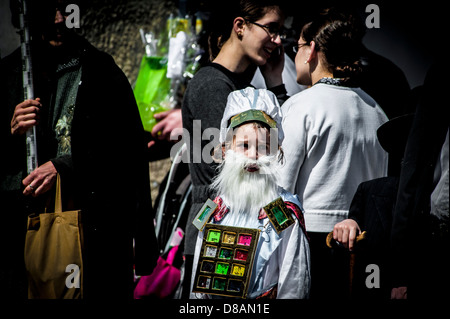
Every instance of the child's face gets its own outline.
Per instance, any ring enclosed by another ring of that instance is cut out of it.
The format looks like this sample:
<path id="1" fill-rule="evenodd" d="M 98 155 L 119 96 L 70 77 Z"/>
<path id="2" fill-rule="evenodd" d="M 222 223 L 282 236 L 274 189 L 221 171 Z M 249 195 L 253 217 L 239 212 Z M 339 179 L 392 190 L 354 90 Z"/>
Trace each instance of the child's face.
<path id="1" fill-rule="evenodd" d="M 262 156 L 269 155 L 270 151 L 270 135 L 267 129 L 263 127 L 259 127 L 252 123 L 242 125 L 235 130 L 235 134 L 232 145 L 232 149 L 236 152 L 244 155 L 250 159 L 255 160 Z M 253 167 L 250 167 L 246 170 L 252 171 Z"/>

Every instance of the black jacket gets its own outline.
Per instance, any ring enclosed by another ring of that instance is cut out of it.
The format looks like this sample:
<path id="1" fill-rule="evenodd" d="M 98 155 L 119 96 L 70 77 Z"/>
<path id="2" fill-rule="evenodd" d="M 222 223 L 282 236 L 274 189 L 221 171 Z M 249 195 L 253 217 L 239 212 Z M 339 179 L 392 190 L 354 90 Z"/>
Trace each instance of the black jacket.
<path id="1" fill-rule="evenodd" d="M 72 156 L 54 157 L 55 151 L 48 147 L 52 132 L 48 128 L 38 127 L 38 158 L 39 164 L 52 161 L 62 178 L 63 190 L 67 188 L 73 193 L 74 208 L 82 210 L 85 234 L 87 264 L 96 271 L 90 274 L 92 279 L 111 268 L 111 273 L 118 272 L 122 269 L 132 269 L 133 259 L 133 237 L 135 241 L 136 271 L 142 275 L 151 273 L 156 263 L 158 253 L 153 223 L 153 212 L 151 203 L 146 139 L 132 90 L 127 78 L 109 55 L 96 49 L 84 40 L 77 37 L 73 40 L 74 49 L 79 50 L 81 58 L 82 72 L 73 118 L 71 136 Z M 11 120 L 15 105 L 23 101 L 20 51 L 18 50 L 3 61 L 1 67 L 1 94 L 7 102 L 1 104 L 1 142 L 9 151 L 7 156 L 2 156 L 0 169 L 2 181 L 12 181 L 11 176 L 21 176 L 20 182 L 26 175 L 25 137 L 11 136 L 9 124 Z M 35 76 L 36 97 L 46 96 L 42 80 Z M 22 186 L 16 182 L 14 186 L 9 183 L 10 191 Z M 88 279 L 89 266 L 85 266 L 85 274 Z M 118 266 L 114 268 L 107 263 L 114 263 Z"/>
<path id="2" fill-rule="evenodd" d="M 398 188 L 399 178 L 394 176 L 389 176 L 368 181 L 361 183 L 358 187 L 351 204 L 348 217 L 356 221 L 362 231 L 367 231 L 365 242 L 360 242 L 356 256 L 354 276 L 352 294 L 352 298 L 369 300 L 378 299 L 389 299 L 392 286 L 390 242 L 390 238 L 392 225 L 392 217 Z M 366 283 L 366 279 L 369 274 L 365 271 L 368 265 L 377 265 L 379 268 L 379 277 L 380 287 L 375 289 L 367 287 Z"/>
<path id="3" fill-rule="evenodd" d="M 408 286 L 408 297 L 429 298 L 443 287 L 443 276 L 448 270 L 437 271 L 438 264 L 448 259 L 442 252 L 441 244 L 448 252 L 448 243 L 432 243 L 432 232 L 430 228 L 430 197 L 434 188 L 433 181 L 434 170 L 449 128 L 449 125 L 446 78 L 449 68 L 447 64 L 434 63 L 428 72 L 423 87 L 423 94 L 417 106 L 415 116 L 408 139 L 403 161 L 396 206 L 394 211 L 391 241 L 395 260 L 395 287 Z M 446 275 L 447 283 L 450 276 Z"/>

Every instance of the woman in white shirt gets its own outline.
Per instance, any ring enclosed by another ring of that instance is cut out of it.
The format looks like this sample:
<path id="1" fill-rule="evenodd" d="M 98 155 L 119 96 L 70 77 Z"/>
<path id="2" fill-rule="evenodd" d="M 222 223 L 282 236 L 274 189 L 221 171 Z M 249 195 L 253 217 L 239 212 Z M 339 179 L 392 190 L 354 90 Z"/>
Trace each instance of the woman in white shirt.
<path id="1" fill-rule="evenodd" d="M 333 273 L 338 269 L 332 265 L 330 251 L 325 245 L 325 238 L 336 223 L 346 218 L 351 201 L 358 185 L 364 181 L 384 176 L 387 172 L 387 155 L 377 140 L 376 131 L 388 119 L 378 104 L 367 94 L 355 85 L 355 76 L 359 69 L 358 62 L 360 42 L 351 17 L 330 11 L 304 26 L 299 40 L 295 59 L 298 83 L 311 87 L 293 96 L 282 106 L 283 118 L 285 164 L 281 173 L 281 186 L 291 192 L 296 193 L 303 204 L 306 228 L 311 240 L 311 298 L 332 297 L 325 294 L 335 282 L 336 277 Z"/>

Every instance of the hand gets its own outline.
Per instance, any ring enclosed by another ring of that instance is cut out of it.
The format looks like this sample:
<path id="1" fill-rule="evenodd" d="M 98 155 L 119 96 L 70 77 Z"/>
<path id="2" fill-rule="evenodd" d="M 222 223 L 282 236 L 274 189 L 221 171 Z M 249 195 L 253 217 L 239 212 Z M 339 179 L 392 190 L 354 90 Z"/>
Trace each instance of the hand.
<path id="1" fill-rule="evenodd" d="M 22 135 L 32 127 L 38 124 L 39 118 L 40 107 L 42 106 L 40 102 L 40 98 L 36 98 L 35 100 L 26 100 L 16 106 L 14 112 L 13 117 L 11 121 L 11 135 Z"/>
<path id="2" fill-rule="evenodd" d="M 177 141 L 183 133 L 181 109 L 173 109 L 171 110 L 155 114 L 154 118 L 159 121 L 153 128 L 151 132 L 152 136 L 160 140 Z M 148 148 L 155 144 L 155 141 L 149 141 Z"/>
<path id="3" fill-rule="evenodd" d="M 407 287 L 396 287 L 398 288 L 393 288 L 391 291 L 391 299 L 407 299 Z"/>
<path id="4" fill-rule="evenodd" d="M 57 171 L 52 162 L 50 161 L 42 165 L 37 168 L 26 177 L 22 182 L 25 187 L 23 194 L 27 196 L 30 195 L 36 197 L 46 192 L 51 189 L 55 182 L 57 177 Z"/>
<path id="5" fill-rule="evenodd" d="M 266 64 L 260 67 L 261 72 L 265 80 L 266 86 L 268 88 L 272 88 L 277 86 L 283 84 L 282 75 L 283 70 L 285 61 L 284 52 L 284 47 L 281 45 L 273 51 L 271 57 L 268 59 Z"/>
<path id="6" fill-rule="evenodd" d="M 334 226 L 333 233 L 333 239 L 337 241 L 342 244 L 346 248 L 347 248 L 351 251 L 353 250 L 355 241 L 357 235 L 361 233 L 358 223 L 352 219 L 346 219 L 339 223 Z"/>

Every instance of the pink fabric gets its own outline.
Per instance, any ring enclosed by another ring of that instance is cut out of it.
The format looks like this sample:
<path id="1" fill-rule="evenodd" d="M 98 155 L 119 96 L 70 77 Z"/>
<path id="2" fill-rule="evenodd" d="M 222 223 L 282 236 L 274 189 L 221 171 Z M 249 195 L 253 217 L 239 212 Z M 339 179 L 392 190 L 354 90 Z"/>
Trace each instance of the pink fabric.
<path id="1" fill-rule="evenodd" d="M 150 298 L 161 299 L 169 297 L 176 289 L 180 281 L 180 270 L 172 265 L 174 259 L 178 249 L 177 245 L 170 250 L 166 261 L 160 255 L 155 268 L 151 275 L 141 277 L 136 286 L 134 292 L 134 298 L 137 299 Z"/>

